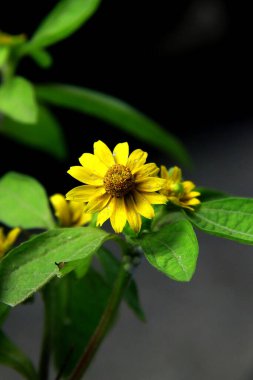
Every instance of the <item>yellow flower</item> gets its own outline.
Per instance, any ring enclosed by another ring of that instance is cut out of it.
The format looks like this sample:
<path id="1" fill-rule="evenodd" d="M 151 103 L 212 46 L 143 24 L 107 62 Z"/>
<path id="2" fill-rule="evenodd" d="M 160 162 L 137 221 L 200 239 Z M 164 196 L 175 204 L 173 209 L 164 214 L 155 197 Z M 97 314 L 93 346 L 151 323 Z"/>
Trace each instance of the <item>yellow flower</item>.
<path id="1" fill-rule="evenodd" d="M 157 176 L 159 169 L 154 163 L 145 164 L 147 157 L 147 153 L 139 149 L 134 150 L 129 156 L 129 147 L 127 142 L 117 144 L 112 153 L 108 147 L 101 141 L 94 142 L 94 154 L 84 153 L 79 159 L 82 166 L 77 166 L 71 167 L 68 173 L 76 179 L 85 184 L 75 188 L 69 192 L 65 197 L 69 200 L 87 202 L 86 212 L 97 213 L 98 211 L 97 226 L 101 226 L 109 217 L 112 226 L 115 232 L 121 233 L 127 221 L 132 229 L 136 232 L 139 232 L 141 227 L 141 215 L 150 219 L 154 217 L 154 210 L 151 204 L 163 204 L 167 202 L 166 197 L 155 192 L 161 189 L 165 181 Z"/>
<path id="2" fill-rule="evenodd" d="M 175 166 L 168 171 L 165 166 L 161 166 L 161 177 L 166 180 L 164 187 L 160 191 L 160 193 L 166 196 L 168 200 L 177 205 L 181 207 L 186 208 L 194 212 L 193 206 L 200 204 L 200 200 L 195 197 L 200 196 L 200 193 L 196 191 L 193 191 L 196 187 L 194 183 L 190 181 L 182 181 L 182 173 L 181 169 Z"/>
<path id="3" fill-rule="evenodd" d="M 0 257 L 4 256 L 5 253 L 12 247 L 21 231 L 21 229 L 19 228 L 15 228 L 9 231 L 7 235 L 4 234 L 4 231 L 2 227 L 0 227 Z"/>
<path id="4" fill-rule="evenodd" d="M 79 202 L 67 201 L 62 194 L 55 194 L 49 197 L 55 211 L 55 214 L 61 226 L 65 227 L 76 226 L 81 226 L 88 223 L 91 219 L 92 215 L 84 212 L 84 204 Z"/>

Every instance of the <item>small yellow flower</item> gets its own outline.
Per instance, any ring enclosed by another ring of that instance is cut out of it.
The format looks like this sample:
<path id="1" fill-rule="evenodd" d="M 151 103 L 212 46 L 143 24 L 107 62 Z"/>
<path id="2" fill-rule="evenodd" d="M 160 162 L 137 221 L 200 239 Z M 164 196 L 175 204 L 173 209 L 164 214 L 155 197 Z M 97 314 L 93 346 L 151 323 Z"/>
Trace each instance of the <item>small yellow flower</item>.
<path id="1" fill-rule="evenodd" d="M 195 197 L 200 196 L 200 193 L 196 191 L 193 191 L 196 186 L 193 182 L 189 181 L 182 181 L 182 173 L 181 169 L 175 166 L 168 171 L 165 166 L 161 166 L 161 177 L 167 180 L 164 186 L 160 191 L 160 193 L 166 196 L 168 200 L 180 207 L 186 208 L 194 212 L 193 206 L 200 204 L 200 200 Z"/>
<path id="2" fill-rule="evenodd" d="M 127 221 L 134 232 L 139 232 L 141 228 L 141 215 L 150 219 L 154 217 L 154 210 L 151 204 L 163 204 L 167 202 L 166 197 L 156 192 L 161 189 L 165 181 L 157 176 L 159 169 L 154 163 L 145 164 L 147 157 L 147 153 L 139 149 L 134 150 L 129 156 L 129 147 L 127 142 L 117 144 L 112 153 L 108 147 L 101 141 L 94 142 L 94 154 L 84 153 L 79 159 L 82 166 L 77 166 L 71 167 L 68 173 L 76 179 L 85 184 L 75 188 L 66 194 L 68 200 L 87 202 L 86 211 L 92 213 L 98 212 L 97 226 L 101 226 L 109 217 L 112 226 L 115 232 L 121 233 Z"/>
<path id="3" fill-rule="evenodd" d="M 18 235 L 20 234 L 21 230 L 20 228 L 15 228 L 9 231 L 7 235 L 4 234 L 4 231 L 2 227 L 0 227 L 0 257 L 3 257 L 6 252 L 11 248 L 17 239 Z"/>
<path id="4" fill-rule="evenodd" d="M 55 215 L 59 221 L 60 225 L 64 227 L 77 226 L 81 226 L 88 223 L 91 219 L 93 215 L 84 212 L 84 204 L 79 202 L 67 201 L 62 194 L 55 194 L 49 197 L 55 211 Z"/>

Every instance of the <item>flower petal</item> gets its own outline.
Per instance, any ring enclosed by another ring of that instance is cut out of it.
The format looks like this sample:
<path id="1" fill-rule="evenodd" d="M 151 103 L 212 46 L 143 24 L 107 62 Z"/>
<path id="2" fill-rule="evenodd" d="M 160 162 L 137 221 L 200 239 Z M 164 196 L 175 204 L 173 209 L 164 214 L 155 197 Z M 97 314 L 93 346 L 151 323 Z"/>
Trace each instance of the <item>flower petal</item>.
<path id="1" fill-rule="evenodd" d="M 83 212 L 81 217 L 80 218 L 76 223 L 75 225 L 78 226 L 82 226 L 87 224 L 91 221 L 92 217 L 92 215 L 88 213 L 84 212 Z"/>
<path id="2" fill-rule="evenodd" d="M 75 222 L 78 218 L 79 219 L 83 212 L 84 208 L 84 202 L 70 201 L 68 201 L 68 205 L 71 212 L 73 222 L 74 220 Z"/>
<path id="3" fill-rule="evenodd" d="M 133 191 L 133 196 L 135 204 L 136 210 L 143 216 L 149 219 L 153 218 L 154 216 L 154 210 L 153 208 L 147 199 L 141 194 L 137 191 Z"/>
<path id="4" fill-rule="evenodd" d="M 59 221 L 62 226 L 70 226 L 71 224 L 71 214 L 69 206 L 65 198 L 62 194 L 57 194 L 59 193 L 52 195 L 50 198 L 50 202 L 52 203 L 55 213 L 55 215 Z"/>
<path id="5" fill-rule="evenodd" d="M 193 198 L 197 197 L 201 195 L 201 193 L 196 191 L 192 191 L 184 196 L 186 197 L 184 198 Z"/>
<path id="6" fill-rule="evenodd" d="M 2 244 L 5 238 L 4 231 L 3 227 L 0 227 L 0 246 Z"/>
<path id="7" fill-rule="evenodd" d="M 179 206 L 184 207 L 184 202 L 181 202 L 177 197 L 173 196 L 169 196 L 168 199 L 170 201 L 176 205 Z"/>
<path id="8" fill-rule="evenodd" d="M 159 169 L 155 163 L 150 163 L 142 166 L 136 171 L 135 178 L 137 179 L 141 179 L 141 177 L 154 176 L 158 175 Z"/>
<path id="9" fill-rule="evenodd" d="M 13 229 L 9 231 L 3 244 L 3 251 L 5 252 L 9 250 L 15 242 L 17 239 L 17 238 L 21 231 L 21 229 L 17 227 L 18 228 L 13 228 Z"/>
<path id="10" fill-rule="evenodd" d="M 126 165 L 127 163 L 129 152 L 129 146 L 127 142 L 123 142 L 125 143 L 120 143 L 116 145 L 113 151 L 113 156 L 116 164 Z"/>
<path id="11" fill-rule="evenodd" d="M 181 182 L 182 178 L 182 172 L 180 168 L 176 166 L 174 167 L 169 169 L 168 175 L 169 173 L 169 177 L 174 183 L 178 183 Z"/>
<path id="12" fill-rule="evenodd" d="M 147 200 L 148 200 L 150 204 L 166 204 L 167 202 L 167 197 L 163 195 L 156 193 L 154 193 L 142 192 L 142 196 Z"/>
<path id="13" fill-rule="evenodd" d="M 169 179 L 169 176 L 167 168 L 163 165 L 161 165 L 161 169 L 160 174 L 161 178 L 168 179 Z"/>
<path id="14" fill-rule="evenodd" d="M 197 191 L 191 191 L 190 193 L 184 194 L 183 195 L 184 200 L 195 198 L 200 196 L 201 194 Z"/>
<path id="15" fill-rule="evenodd" d="M 84 203 L 82 202 L 69 201 L 69 206 L 71 213 L 71 225 L 80 226 L 81 226 L 88 223 L 91 220 L 92 216 L 93 215 L 84 212 Z"/>
<path id="16" fill-rule="evenodd" d="M 73 177 L 81 182 L 86 183 L 90 185 L 97 186 L 102 186 L 103 184 L 103 179 L 100 177 L 99 177 L 93 172 L 81 166 L 72 166 L 68 171 L 69 174 Z"/>
<path id="17" fill-rule="evenodd" d="M 138 169 L 139 168 L 145 164 L 148 154 L 145 152 L 139 149 L 135 149 L 130 155 L 127 162 L 127 168 L 128 166 L 131 171 L 133 175 Z"/>
<path id="18" fill-rule="evenodd" d="M 99 158 L 102 163 L 108 168 L 114 165 L 115 163 L 115 161 L 111 152 L 107 145 L 100 140 L 94 143 L 94 152 L 95 156 Z"/>
<path id="19" fill-rule="evenodd" d="M 182 183 L 184 190 L 184 192 L 187 193 L 191 192 L 196 186 L 195 185 L 192 181 L 186 181 L 182 182 Z"/>
<path id="20" fill-rule="evenodd" d="M 193 199 L 190 199 L 186 201 L 182 202 L 186 205 L 190 205 L 193 206 L 197 205 L 201 203 L 199 199 L 195 198 L 191 198 Z"/>
<path id="21" fill-rule="evenodd" d="M 105 194 L 105 188 L 101 186 L 102 187 L 97 187 L 89 185 L 84 185 L 76 187 L 75 188 L 69 191 L 66 195 L 66 199 L 78 202 L 89 202 L 90 199 L 101 195 Z"/>
<path id="22" fill-rule="evenodd" d="M 93 213 L 98 212 L 102 210 L 106 207 L 108 203 L 111 199 L 111 195 L 106 193 L 106 194 L 96 197 L 92 198 L 86 206 L 85 208 L 85 212 L 89 213 Z"/>
<path id="23" fill-rule="evenodd" d="M 104 165 L 98 157 L 92 154 L 88 153 L 84 153 L 79 159 L 79 161 L 84 168 L 87 169 L 95 174 L 99 177 L 104 177 L 108 169 L 107 166 Z"/>
<path id="24" fill-rule="evenodd" d="M 144 191 L 145 192 L 154 192 L 161 189 L 164 185 L 166 181 L 164 179 L 156 177 L 146 177 L 146 178 L 139 180 L 136 181 L 136 190 L 140 191 L 140 192 Z"/>
<path id="25" fill-rule="evenodd" d="M 140 231 L 141 227 L 142 220 L 135 207 L 135 204 L 132 196 L 130 195 L 126 197 L 125 198 L 125 204 L 127 216 L 127 221 L 128 219 L 129 224 L 133 231 L 137 233 Z"/>
<path id="26" fill-rule="evenodd" d="M 100 211 L 97 217 L 97 221 L 96 225 L 98 226 L 102 226 L 105 221 L 110 218 L 111 215 L 113 210 L 113 202 L 112 204 L 113 197 L 111 200 L 102 211 Z"/>
<path id="27" fill-rule="evenodd" d="M 126 223 L 126 211 L 125 207 L 124 198 L 122 197 L 118 198 L 113 198 L 111 202 L 109 203 L 112 203 L 112 213 L 110 219 L 110 220 L 112 227 L 116 233 L 121 233 Z"/>

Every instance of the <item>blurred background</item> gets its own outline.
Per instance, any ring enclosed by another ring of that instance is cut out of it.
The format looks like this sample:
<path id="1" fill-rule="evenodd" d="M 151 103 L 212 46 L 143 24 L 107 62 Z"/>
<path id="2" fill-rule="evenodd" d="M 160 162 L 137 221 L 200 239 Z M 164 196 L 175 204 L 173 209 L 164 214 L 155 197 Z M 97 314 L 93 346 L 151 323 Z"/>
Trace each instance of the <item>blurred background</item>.
<path id="1" fill-rule="evenodd" d="M 183 141 L 194 161 L 194 171 L 184 170 L 185 178 L 194 180 L 196 184 L 219 189 L 235 195 L 252 197 L 253 191 L 252 169 L 253 124 L 252 85 L 252 28 L 250 3 L 224 0 L 183 0 L 169 3 L 159 0 L 155 2 L 104 0 L 97 12 L 82 28 L 68 39 L 50 48 L 55 63 L 51 69 L 43 71 L 27 58 L 20 66 L 18 73 L 37 83 L 59 82 L 92 88 L 122 99 L 154 119 Z M 196 274 L 189 284 L 175 283 L 157 272 L 144 262 L 136 274 L 143 306 L 149 321 L 144 325 L 140 322 L 124 307 L 118 324 L 104 343 L 87 375 L 87 380 L 103 379 L 118 380 L 138 379 L 159 380 L 167 379 L 180 380 L 253 380 L 253 248 L 198 233 L 200 244 L 200 256 Z M 112 148 L 118 141 L 130 141 L 132 150 L 138 147 L 150 152 L 149 159 L 172 166 L 176 162 L 155 149 L 98 120 L 68 110 L 56 109 L 56 115 L 63 127 L 69 149 L 69 158 L 62 163 L 46 154 L 20 145 L 2 136 L 0 145 L 1 175 L 10 170 L 32 175 L 44 184 L 49 194 L 56 192 L 65 193 L 77 184 L 66 172 L 69 166 L 76 165 L 78 157 L 84 152 L 92 152 L 92 143 L 100 138 Z M 37 361 L 42 321 L 42 306 L 38 298 L 35 308 L 31 305 L 17 307 L 4 328 L 10 335 Z M 8 1 L 1 7 L 0 29 L 11 34 L 24 32 L 30 37 L 39 22 L 52 8 L 52 1 L 28 2 Z M 0 378 L 4 380 L 18 380 L 19 376 L 0 366 Z"/>

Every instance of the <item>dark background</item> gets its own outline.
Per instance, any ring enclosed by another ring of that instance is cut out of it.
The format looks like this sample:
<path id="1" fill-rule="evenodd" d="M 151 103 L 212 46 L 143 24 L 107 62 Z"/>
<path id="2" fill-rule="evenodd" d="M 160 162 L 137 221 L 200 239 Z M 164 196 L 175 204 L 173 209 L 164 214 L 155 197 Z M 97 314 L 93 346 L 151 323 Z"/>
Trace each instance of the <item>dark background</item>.
<path id="1" fill-rule="evenodd" d="M 238 2 L 226 0 L 200 0 L 168 2 L 159 0 L 155 2 L 104 0 L 98 11 L 86 25 L 67 40 L 49 49 L 56 60 L 51 70 L 43 71 L 27 58 L 20 67 L 19 73 L 38 83 L 54 81 L 89 87 L 123 99 L 153 118 L 183 141 L 195 163 L 195 171 L 185 170 L 186 176 L 197 183 L 238 195 L 252 197 L 253 191 L 252 168 L 253 122 L 252 91 L 252 15 L 249 2 Z M 131 379 L 166 380 L 253 380 L 253 258 L 252 247 L 198 233 L 200 244 L 200 258 L 195 276 L 189 284 L 181 284 L 171 281 L 144 262 L 136 275 L 148 323 L 143 325 L 124 307 L 121 319 L 104 344 L 86 379 L 125 380 Z M 137 147 L 150 151 L 150 159 L 172 165 L 174 161 L 153 148 L 100 121 L 72 112 L 57 109 L 56 114 L 64 129 L 70 152 L 69 158 L 61 163 L 45 154 L 21 146 L 1 136 L 1 175 L 10 169 L 33 175 L 44 184 L 48 192 L 66 192 L 77 184 L 65 173 L 69 166 L 77 164 L 78 157 L 85 151 L 92 151 L 93 142 L 102 138 L 111 148 L 119 141 L 130 141 L 132 150 Z M 41 326 L 41 305 L 38 299 L 37 308 L 30 306 L 16 308 L 6 326 L 6 331 L 37 361 Z M 8 1 L 0 11 L 0 29 L 12 33 L 26 32 L 30 36 L 40 20 L 52 7 L 51 1 L 29 3 Z M 12 372 L 0 368 L 4 380 L 16 380 Z"/>
<path id="2" fill-rule="evenodd" d="M 18 73 L 37 83 L 60 82 L 84 86 L 110 94 L 126 101 L 156 120 L 165 128 L 177 135 L 189 149 L 189 140 L 198 138 L 199 134 L 205 133 L 207 142 L 209 135 L 222 126 L 228 136 L 235 127 L 235 123 L 251 119 L 252 115 L 251 89 L 252 85 L 252 27 L 249 3 L 220 0 L 189 0 L 170 2 L 159 0 L 155 2 L 104 0 L 96 13 L 91 20 L 72 36 L 49 49 L 54 57 L 54 64 L 52 68 L 44 71 L 37 67 L 28 57 L 20 65 Z M 45 184 L 49 192 L 60 191 L 69 177 L 63 174 L 69 166 L 77 163 L 77 158 L 85 151 L 92 151 L 92 143 L 98 139 L 102 139 L 112 147 L 114 143 L 128 139 L 134 148 L 138 146 L 149 151 L 152 159 L 157 159 L 158 151 L 125 135 L 120 131 L 100 121 L 73 112 L 56 109 L 56 114 L 64 129 L 70 152 L 68 160 L 61 164 L 44 154 L 22 147 L 1 137 L 2 145 L 10 154 L 1 154 L 1 173 L 8 168 L 35 175 L 30 163 L 32 157 L 37 166 L 36 177 Z M 7 1 L 1 9 L 0 29 L 10 33 L 26 33 L 28 37 L 32 35 L 38 24 L 56 2 L 48 1 L 25 2 Z M 69 184 L 61 191 L 68 191 Z M 174 161 L 167 161 L 172 165 Z"/>

